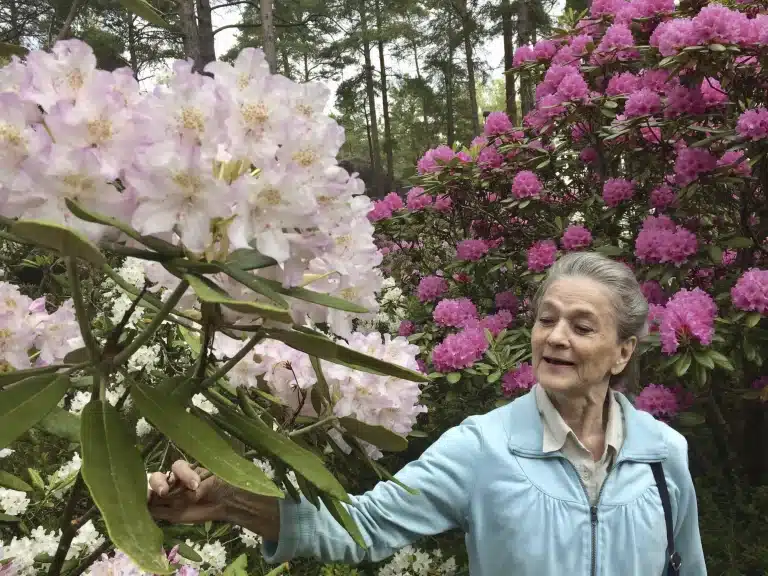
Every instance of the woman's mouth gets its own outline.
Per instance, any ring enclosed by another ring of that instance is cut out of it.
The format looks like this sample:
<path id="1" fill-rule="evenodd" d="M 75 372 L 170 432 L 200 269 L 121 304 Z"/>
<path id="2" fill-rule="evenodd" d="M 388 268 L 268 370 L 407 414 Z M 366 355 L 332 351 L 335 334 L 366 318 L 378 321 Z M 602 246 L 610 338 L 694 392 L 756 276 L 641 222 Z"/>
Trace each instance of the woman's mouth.
<path id="1" fill-rule="evenodd" d="M 573 362 L 568 360 L 552 357 L 547 356 L 543 356 L 543 360 L 549 364 L 556 366 L 573 366 L 576 364 Z"/>

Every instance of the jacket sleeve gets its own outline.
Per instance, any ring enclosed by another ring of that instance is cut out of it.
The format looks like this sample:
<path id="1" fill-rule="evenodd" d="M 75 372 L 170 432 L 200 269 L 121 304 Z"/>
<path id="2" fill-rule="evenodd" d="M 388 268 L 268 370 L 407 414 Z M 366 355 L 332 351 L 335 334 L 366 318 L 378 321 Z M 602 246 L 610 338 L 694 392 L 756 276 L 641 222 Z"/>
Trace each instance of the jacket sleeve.
<path id="1" fill-rule="evenodd" d="M 672 468 L 671 472 L 678 488 L 677 507 L 674 526 L 675 546 L 682 559 L 680 576 L 706 576 L 707 572 L 699 528 L 697 500 L 693 481 L 688 466 L 688 447 L 686 439 L 680 434 L 674 431 L 671 445 L 672 455 L 669 463 Z"/>
<path id="2" fill-rule="evenodd" d="M 399 549 L 423 536 L 441 533 L 454 528 L 467 528 L 468 509 L 482 447 L 481 433 L 472 417 L 459 426 L 448 430 L 417 460 L 406 465 L 395 476 L 400 482 L 419 492 L 415 496 L 391 481 L 378 483 L 372 490 L 359 497 L 352 497 L 352 503 L 345 506 L 359 528 L 368 548 L 364 549 L 358 546 L 324 506 L 318 510 L 303 498 L 300 503 L 285 501 L 280 502 L 280 532 L 278 542 L 264 542 L 263 549 L 264 559 L 270 563 L 283 562 L 298 557 L 310 557 L 326 562 L 339 562 L 354 564 L 367 560 L 378 561 L 389 556 Z"/>

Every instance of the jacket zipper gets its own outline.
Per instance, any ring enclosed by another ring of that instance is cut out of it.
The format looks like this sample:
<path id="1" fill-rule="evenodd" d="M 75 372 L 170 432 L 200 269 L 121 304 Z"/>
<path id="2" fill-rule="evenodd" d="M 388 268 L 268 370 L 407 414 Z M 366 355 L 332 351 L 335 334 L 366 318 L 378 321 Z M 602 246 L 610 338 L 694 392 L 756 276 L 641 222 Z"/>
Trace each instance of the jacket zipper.
<path id="1" fill-rule="evenodd" d="M 590 572 L 591 576 L 597 576 L 596 569 L 597 536 L 598 516 L 598 507 L 603 490 L 610 475 L 618 462 L 610 467 L 600 488 L 596 502 L 594 506 L 590 504 L 591 538 L 591 568 Z M 585 485 L 574 465 L 570 461 L 565 459 L 571 464 L 583 490 L 588 503 L 590 502 L 589 495 Z"/>

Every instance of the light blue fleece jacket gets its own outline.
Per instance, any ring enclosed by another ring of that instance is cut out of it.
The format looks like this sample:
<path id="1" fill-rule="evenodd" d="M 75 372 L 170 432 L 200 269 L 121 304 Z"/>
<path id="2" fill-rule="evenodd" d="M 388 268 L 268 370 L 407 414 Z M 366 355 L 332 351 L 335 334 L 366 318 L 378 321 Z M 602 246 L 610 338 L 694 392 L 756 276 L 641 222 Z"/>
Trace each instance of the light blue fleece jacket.
<path id="1" fill-rule="evenodd" d="M 543 427 L 533 392 L 485 415 L 471 417 L 447 432 L 417 460 L 408 464 L 396 475 L 399 480 L 420 493 L 414 496 L 392 482 L 382 482 L 347 507 L 369 545 L 367 550 L 358 547 L 324 507 L 319 511 L 310 503 L 280 502 L 280 542 L 264 542 L 264 558 L 269 562 L 283 562 L 302 555 L 329 562 L 359 563 L 364 560 L 379 561 L 419 538 L 457 528 L 465 532 L 472 576 L 661 576 L 666 573 L 666 529 L 662 505 L 649 462 L 662 462 L 670 494 L 676 547 L 682 558 L 681 576 L 707 575 L 699 532 L 696 497 L 687 462 L 687 443 L 683 436 L 646 413 L 636 410 L 624 396 L 615 392 L 624 412 L 625 439 L 615 465 L 606 478 L 596 507 L 591 508 L 582 483 L 573 465 L 558 452 L 546 454 L 542 451 Z"/>

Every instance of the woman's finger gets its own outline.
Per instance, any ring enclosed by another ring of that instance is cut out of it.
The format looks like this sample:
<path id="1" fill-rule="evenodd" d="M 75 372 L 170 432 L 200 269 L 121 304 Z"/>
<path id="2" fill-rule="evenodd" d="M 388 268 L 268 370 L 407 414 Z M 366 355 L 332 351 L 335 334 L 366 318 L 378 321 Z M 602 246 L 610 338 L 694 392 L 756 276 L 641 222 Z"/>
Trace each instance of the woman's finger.
<path id="1" fill-rule="evenodd" d="M 177 460 L 172 466 L 172 471 L 179 483 L 190 490 L 196 490 L 200 484 L 200 477 L 192 468 L 189 463 L 183 460 Z"/>
<path id="2" fill-rule="evenodd" d="M 170 485 L 167 477 L 165 473 L 161 472 L 155 472 L 151 474 L 149 481 L 149 486 L 152 492 L 156 493 L 159 496 L 163 496 L 167 494 L 170 488 Z"/>

